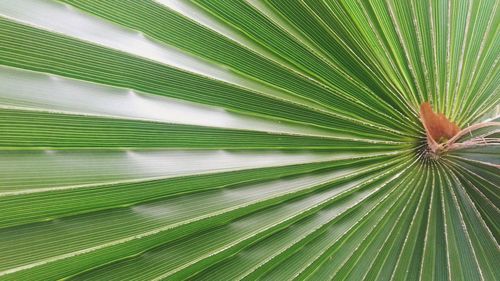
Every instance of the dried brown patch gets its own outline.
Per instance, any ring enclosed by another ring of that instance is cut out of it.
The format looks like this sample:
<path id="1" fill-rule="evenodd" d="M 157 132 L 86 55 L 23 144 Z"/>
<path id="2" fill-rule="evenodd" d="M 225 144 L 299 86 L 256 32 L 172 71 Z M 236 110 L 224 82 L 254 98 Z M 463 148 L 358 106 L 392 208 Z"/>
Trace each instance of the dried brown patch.
<path id="1" fill-rule="evenodd" d="M 454 123 L 450 121 L 441 113 L 435 113 L 432 108 L 429 102 L 425 102 L 421 104 L 420 111 L 420 115 L 427 134 L 427 137 L 430 138 L 437 143 L 443 143 L 447 141 L 457 134 L 461 129 Z"/>

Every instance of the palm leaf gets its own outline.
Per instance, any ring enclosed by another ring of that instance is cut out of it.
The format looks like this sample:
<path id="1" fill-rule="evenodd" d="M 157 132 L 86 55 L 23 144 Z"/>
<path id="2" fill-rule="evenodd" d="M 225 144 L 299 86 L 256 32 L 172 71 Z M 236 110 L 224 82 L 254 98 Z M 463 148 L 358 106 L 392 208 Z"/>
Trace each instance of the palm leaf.
<path id="1" fill-rule="evenodd" d="M 500 280 L 499 143 L 500 73 L 498 63 L 500 44 L 499 1 L 439 1 L 353 0 L 259 1 L 104 0 L 5 0 L 0 2 L 0 267 L 0 280 L 371 280 Z M 424 101 L 462 128 L 478 123 L 441 152 L 428 151 L 426 134 L 418 110 Z"/>

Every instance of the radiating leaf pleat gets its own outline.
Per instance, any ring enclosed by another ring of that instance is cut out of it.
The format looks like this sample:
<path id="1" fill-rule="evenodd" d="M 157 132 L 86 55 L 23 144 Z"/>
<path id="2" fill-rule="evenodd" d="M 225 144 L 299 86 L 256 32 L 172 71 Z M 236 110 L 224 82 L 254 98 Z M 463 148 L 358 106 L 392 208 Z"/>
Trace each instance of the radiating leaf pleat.
<path id="1" fill-rule="evenodd" d="M 481 281 L 500 280 L 500 134 L 498 126 L 500 119 L 500 1 L 422 0 L 254 0 L 240 1 L 129 0 L 0 0 L 0 280 L 273 280 L 392 280 Z M 454 130 L 431 147 L 419 111 L 422 105 L 442 114 L 442 120 L 456 124 Z"/>

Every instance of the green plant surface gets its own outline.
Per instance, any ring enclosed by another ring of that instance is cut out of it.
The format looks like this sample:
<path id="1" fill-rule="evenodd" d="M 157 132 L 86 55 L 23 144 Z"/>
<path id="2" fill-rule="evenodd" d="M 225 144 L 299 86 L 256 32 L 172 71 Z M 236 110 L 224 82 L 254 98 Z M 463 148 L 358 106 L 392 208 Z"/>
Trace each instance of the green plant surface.
<path id="1" fill-rule="evenodd" d="M 500 280 L 500 70 L 500 0 L 409 0 L 233 0 L 4 0 L 0 2 L 0 280 L 372 280 Z M 428 147 L 428 136 L 419 114 L 420 105 L 426 102 L 464 130 L 437 153 Z"/>

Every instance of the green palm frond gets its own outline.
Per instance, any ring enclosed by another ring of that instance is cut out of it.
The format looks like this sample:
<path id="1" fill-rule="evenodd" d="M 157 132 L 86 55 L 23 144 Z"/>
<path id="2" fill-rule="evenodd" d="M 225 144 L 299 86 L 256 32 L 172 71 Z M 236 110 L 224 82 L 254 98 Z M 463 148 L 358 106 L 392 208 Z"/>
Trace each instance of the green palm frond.
<path id="1" fill-rule="evenodd" d="M 1 0 L 0 5 L 0 280 L 465 280 L 500 280 L 500 126 L 500 1 L 496 0 L 369 0 L 185 0 Z M 464 130 L 434 151 L 419 114 L 420 104 L 426 102 Z"/>

